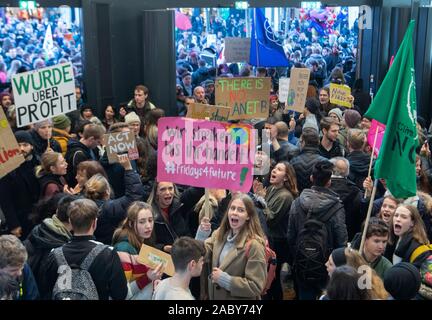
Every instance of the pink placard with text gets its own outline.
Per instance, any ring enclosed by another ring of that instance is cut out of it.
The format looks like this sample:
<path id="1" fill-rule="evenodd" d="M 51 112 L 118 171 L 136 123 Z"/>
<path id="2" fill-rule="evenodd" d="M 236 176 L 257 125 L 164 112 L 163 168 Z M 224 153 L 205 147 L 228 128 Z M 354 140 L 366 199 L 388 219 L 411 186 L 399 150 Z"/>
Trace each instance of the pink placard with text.
<path id="1" fill-rule="evenodd" d="M 173 117 L 158 119 L 158 160 L 157 181 L 162 182 L 171 182 L 191 186 L 234 190 L 248 192 L 252 186 L 255 141 L 251 126 L 246 124 L 234 124 L 222 122 Z"/>

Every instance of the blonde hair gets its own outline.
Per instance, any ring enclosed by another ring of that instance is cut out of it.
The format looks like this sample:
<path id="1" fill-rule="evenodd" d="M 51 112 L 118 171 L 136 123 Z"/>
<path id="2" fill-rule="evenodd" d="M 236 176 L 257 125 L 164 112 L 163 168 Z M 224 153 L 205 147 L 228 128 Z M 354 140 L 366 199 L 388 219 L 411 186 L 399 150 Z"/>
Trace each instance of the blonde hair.
<path id="1" fill-rule="evenodd" d="M 0 270 L 9 266 L 15 267 L 23 265 L 26 261 L 28 256 L 26 249 L 20 240 L 16 236 L 12 235 L 4 235 L 0 237 Z"/>
<path id="2" fill-rule="evenodd" d="M 105 195 L 110 194 L 110 187 L 108 182 L 106 178 L 102 175 L 98 173 L 99 174 L 96 174 L 87 181 L 84 186 L 84 193 L 85 197 L 94 200 L 102 200 L 107 196 Z"/>
<path id="3" fill-rule="evenodd" d="M 116 244 L 126 237 L 130 245 L 131 245 L 139 252 L 143 242 L 150 245 L 154 240 L 154 231 L 152 234 L 150 241 L 148 239 L 140 240 L 140 239 L 136 231 L 136 226 L 138 219 L 139 212 L 142 210 L 148 210 L 153 214 L 152 207 L 148 204 L 144 202 L 140 201 L 134 201 L 129 207 L 127 213 L 127 217 L 124 221 L 121 227 L 114 232 L 112 244 Z"/>
<path id="4" fill-rule="evenodd" d="M 255 206 L 253 201 L 247 194 L 241 193 L 232 198 L 228 205 L 227 210 L 223 218 L 220 226 L 218 230 L 218 240 L 222 242 L 224 240 L 224 236 L 229 232 L 231 228 L 229 222 L 228 215 L 232 202 L 236 200 L 241 200 L 245 206 L 247 214 L 249 218 L 245 223 L 236 239 L 238 243 L 245 233 L 247 240 L 255 239 L 265 245 L 265 236 L 261 226 Z"/>
<path id="5" fill-rule="evenodd" d="M 346 264 L 353 267 L 357 270 L 361 267 L 367 269 L 368 273 L 372 275 L 371 284 L 372 282 L 372 287 L 370 290 L 372 299 L 376 299 L 385 300 L 388 298 L 389 294 L 385 289 L 384 284 L 382 280 L 378 275 L 374 269 L 372 269 L 358 251 L 351 248 L 345 248 L 344 252 L 346 259 Z"/>
<path id="6" fill-rule="evenodd" d="M 36 172 L 35 174 L 37 178 L 39 178 L 50 173 L 52 173 L 51 168 L 51 166 L 56 166 L 58 160 L 61 155 L 61 153 L 53 152 L 46 152 L 42 154 L 41 159 L 41 165 L 37 166 L 36 168 Z"/>

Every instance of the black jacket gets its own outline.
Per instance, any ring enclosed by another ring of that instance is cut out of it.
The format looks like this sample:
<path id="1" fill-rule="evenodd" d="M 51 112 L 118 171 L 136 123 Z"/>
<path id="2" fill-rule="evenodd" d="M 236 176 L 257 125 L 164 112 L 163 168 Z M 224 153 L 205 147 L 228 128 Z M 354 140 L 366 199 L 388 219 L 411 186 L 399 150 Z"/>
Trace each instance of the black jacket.
<path id="1" fill-rule="evenodd" d="M 271 148 L 271 153 L 276 162 L 285 161 L 289 161 L 296 156 L 299 155 L 300 151 L 298 147 L 295 146 L 287 141 L 282 140 L 278 140 L 278 141 L 280 145 L 280 149 L 276 151 L 275 152 L 272 145 Z"/>
<path id="2" fill-rule="evenodd" d="M 59 193 L 63 192 L 63 189 L 65 185 L 65 181 L 63 176 L 56 175 L 51 173 L 47 173 L 49 174 L 42 175 L 38 180 L 39 180 L 40 192 L 40 199 L 46 198 L 51 196 L 47 194 L 47 188 L 49 184 L 55 184 L 59 190 L 54 193 Z"/>
<path id="3" fill-rule="evenodd" d="M 347 242 L 347 231 L 345 223 L 345 210 L 337 194 L 327 188 L 314 186 L 310 189 L 305 189 L 296 200 L 292 203 L 289 214 L 288 233 L 288 244 L 290 248 L 290 252 L 294 254 L 297 243 L 297 238 L 304 225 L 307 216 L 310 211 L 311 216 L 319 217 L 324 215 L 335 206 L 339 206 L 339 208 L 327 222 L 326 225 L 328 237 L 327 240 L 327 249 L 329 253 L 334 249 L 345 246 Z"/>
<path id="4" fill-rule="evenodd" d="M 127 216 L 127 210 L 131 203 L 135 201 L 142 201 L 143 194 L 143 190 L 139 176 L 134 170 L 127 170 L 124 172 L 125 190 L 125 195 L 119 198 L 111 200 L 97 200 L 95 201 L 100 210 L 99 216 L 97 222 L 97 227 L 94 234 L 97 240 L 106 244 L 111 244 L 114 231 Z"/>
<path id="5" fill-rule="evenodd" d="M 343 146 L 341 145 L 340 144 L 338 140 L 334 141 L 331 149 L 330 150 L 326 150 L 322 145 L 321 142 L 319 146 L 319 151 L 320 155 L 328 159 L 330 159 L 334 157 L 344 157 L 345 155 L 345 150 Z"/>
<path id="6" fill-rule="evenodd" d="M 320 161 L 327 160 L 327 159 L 321 156 L 317 147 L 304 147 L 301 151 L 299 155 L 293 158 L 290 162 L 294 169 L 296 173 L 297 179 L 297 186 L 300 193 L 303 189 L 310 188 L 312 184 L 310 180 L 310 175 L 312 174 L 313 168 L 316 163 Z"/>
<path id="7" fill-rule="evenodd" d="M 28 237 L 24 242 L 28 255 L 28 259 L 27 262 L 31 268 L 38 286 L 40 284 L 42 275 L 45 271 L 42 267 L 52 249 L 59 247 L 70 241 L 71 237 L 70 235 L 63 234 L 58 232 L 52 222 L 52 218 L 48 218 L 34 228 Z"/>
<path id="8" fill-rule="evenodd" d="M 330 189 L 337 193 L 339 197 L 343 203 L 345 211 L 345 217 L 348 235 L 348 239 L 351 240 L 357 232 L 360 232 L 361 224 L 366 216 L 364 211 L 360 210 L 361 203 L 361 199 L 363 194 L 359 188 L 352 182 L 346 178 L 332 177 Z"/>
<path id="9" fill-rule="evenodd" d="M 39 183 L 35 175 L 34 171 L 39 162 L 34 155 L 33 160 L 25 162 L 19 167 L 0 180 L 0 206 L 2 209 L 6 219 L 7 225 L 10 231 L 20 226 L 21 226 L 23 230 L 24 239 L 31 230 L 31 224 L 28 219 L 34 204 L 38 201 L 40 193 Z"/>
<path id="10" fill-rule="evenodd" d="M 363 183 L 368 174 L 370 159 L 369 155 L 361 151 L 353 151 L 346 157 L 350 164 L 349 174 L 348 178 L 353 182 L 362 190 L 364 190 Z"/>
<path id="11" fill-rule="evenodd" d="M 196 214 L 190 214 L 196 204 L 204 194 L 204 189 L 191 187 L 187 189 L 181 194 L 180 198 L 174 198 L 169 210 L 169 222 L 167 222 L 161 212 L 161 210 L 155 201 L 152 204 L 154 216 L 154 226 L 156 238 L 156 243 L 155 247 L 161 250 L 167 245 L 172 245 L 177 238 L 183 236 L 192 236 L 194 228 L 196 232 L 196 221 L 198 218 Z"/>
<path id="12" fill-rule="evenodd" d="M 386 250 L 384 256 L 392 262 L 393 260 L 393 254 L 401 258 L 402 258 L 402 262 L 407 262 L 411 263 L 410 258 L 412 254 L 421 244 L 416 241 L 413 237 L 412 233 L 410 232 L 402 238 L 402 239 L 397 247 L 398 239 L 396 239 L 392 245 L 387 245 Z M 427 257 L 432 253 L 430 251 L 426 251 L 420 255 L 414 260 L 412 264 L 419 268 Z"/>
<path id="13" fill-rule="evenodd" d="M 33 150 L 37 157 L 41 157 L 41 156 L 47 149 L 48 145 L 48 141 L 41 138 L 39 134 L 34 130 L 31 130 L 30 133 L 33 139 L 34 143 L 34 148 Z M 60 145 L 56 140 L 52 138 L 52 139 L 49 140 L 51 149 L 52 149 L 56 152 L 57 152 L 61 153 L 62 151 Z"/>
<path id="14" fill-rule="evenodd" d="M 108 300 L 110 296 L 114 300 L 125 300 L 128 290 L 126 278 L 117 252 L 109 248 L 105 248 L 95 259 L 89 269 L 89 272 L 97 289 L 100 300 Z M 74 236 L 71 241 L 63 246 L 63 252 L 68 263 L 69 264 L 81 265 L 85 258 L 98 243 L 95 241 L 93 236 Z M 46 299 L 51 299 L 52 291 L 58 276 L 57 271 L 59 267 L 53 254 L 49 254 L 44 267 L 44 271 L 41 286 L 42 297 Z"/>
<path id="15" fill-rule="evenodd" d="M 66 162 L 68 163 L 66 179 L 69 186 L 74 187 L 77 183 L 76 178 L 78 164 L 84 161 L 91 160 L 98 160 L 97 155 L 85 145 L 79 141 L 71 139 L 68 143 L 67 147 L 67 151 L 65 157 Z"/>

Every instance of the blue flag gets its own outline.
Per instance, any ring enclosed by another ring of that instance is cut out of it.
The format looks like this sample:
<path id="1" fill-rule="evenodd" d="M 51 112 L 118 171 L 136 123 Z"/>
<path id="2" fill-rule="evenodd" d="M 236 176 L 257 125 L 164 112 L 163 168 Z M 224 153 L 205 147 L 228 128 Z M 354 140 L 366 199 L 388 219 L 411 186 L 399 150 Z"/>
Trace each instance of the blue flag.
<path id="1" fill-rule="evenodd" d="M 290 65 L 282 47 L 272 29 L 269 22 L 264 15 L 262 9 L 256 7 L 254 15 L 252 27 L 252 33 L 250 53 L 250 64 L 254 66 L 265 67 L 286 67 Z"/>

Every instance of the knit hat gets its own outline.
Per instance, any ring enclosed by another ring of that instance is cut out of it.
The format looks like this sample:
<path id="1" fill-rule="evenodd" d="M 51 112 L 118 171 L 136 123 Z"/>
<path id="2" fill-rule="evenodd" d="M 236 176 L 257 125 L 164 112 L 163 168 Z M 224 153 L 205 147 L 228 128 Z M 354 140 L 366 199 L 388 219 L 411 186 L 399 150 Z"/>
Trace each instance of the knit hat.
<path id="1" fill-rule="evenodd" d="M 51 119 L 47 119 L 45 120 L 44 120 L 40 122 L 34 124 L 34 129 L 37 130 L 43 126 L 47 125 L 51 125 L 52 127 L 53 123 Z"/>
<path id="2" fill-rule="evenodd" d="M 140 118 L 135 112 L 132 112 L 128 113 L 125 117 L 125 123 L 130 124 L 136 122 L 142 123 L 141 122 Z"/>
<path id="3" fill-rule="evenodd" d="M 344 112 L 344 117 L 346 125 L 350 128 L 357 128 L 355 127 L 359 124 L 361 120 L 361 116 L 359 112 L 355 110 L 349 109 Z"/>
<path id="4" fill-rule="evenodd" d="M 342 248 L 338 248 L 332 251 L 331 255 L 334 263 L 336 267 L 338 267 L 346 264 L 347 263 L 345 253 L 345 249 L 343 246 Z"/>
<path id="5" fill-rule="evenodd" d="M 53 117 L 53 124 L 54 128 L 62 130 L 64 130 L 68 127 L 71 126 L 71 122 L 69 118 L 65 115 L 64 114 L 60 115 Z"/>
<path id="6" fill-rule="evenodd" d="M 204 81 L 200 84 L 204 87 L 207 87 L 213 85 L 215 85 L 214 81 L 209 79 Z"/>
<path id="7" fill-rule="evenodd" d="M 330 114 L 334 114 L 338 117 L 339 121 L 341 121 L 343 117 L 343 115 L 342 111 L 338 108 L 334 108 L 330 110 L 328 114 L 330 117 Z"/>
<path id="8" fill-rule="evenodd" d="M 393 266 L 385 272 L 384 277 L 384 284 L 386 291 L 388 291 L 395 300 L 409 300 L 414 298 L 418 292 L 420 288 L 421 284 L 421 279 L 419 270 L 413 265 L 404 261 Z"/>
<path id="9" fill-rule="evenodd" d="M 31 135 L 28 131 L 20 130 L 15 132 L 15 137 L 18 143 L 28 143 L 32 145 L 34 145 L 34 141 Z"/>

